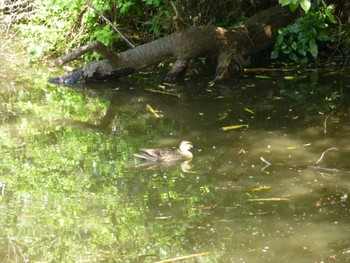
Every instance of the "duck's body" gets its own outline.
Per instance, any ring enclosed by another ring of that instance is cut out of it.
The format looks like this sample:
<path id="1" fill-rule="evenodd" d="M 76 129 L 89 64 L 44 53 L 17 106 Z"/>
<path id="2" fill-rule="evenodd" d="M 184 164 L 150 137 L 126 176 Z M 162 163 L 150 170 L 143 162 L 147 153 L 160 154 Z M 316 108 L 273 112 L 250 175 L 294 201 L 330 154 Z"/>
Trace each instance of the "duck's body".
<path id="1" fill-rule="evenodd" d="M 192 143 L 188 141 L 182 141 L 180 144 L 179 148 L 173 147 L 167 147 L 151 149 L 140 149 L 141 153 L 138 153 L 134 154 L 134 156 L 150 162 L 171 162 L 180 161 L 191 160 L 193 156 L 193 155 L 190 151 L 193 147 Z"/>

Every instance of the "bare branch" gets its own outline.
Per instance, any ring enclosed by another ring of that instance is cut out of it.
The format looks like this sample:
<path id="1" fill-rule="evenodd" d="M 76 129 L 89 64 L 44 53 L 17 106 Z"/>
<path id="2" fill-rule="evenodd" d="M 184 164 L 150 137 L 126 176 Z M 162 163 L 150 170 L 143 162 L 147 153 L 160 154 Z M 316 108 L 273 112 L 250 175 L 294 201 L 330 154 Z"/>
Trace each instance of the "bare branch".
<path id="1" fill-rule="evenodd" d="M 87 0 L 85 0 L 86 4 L 100 16 L 114 29 L 123 40 L 127 43 L 129 47 L 134 48 L 135 48 L 135 45 L 132 43 L 123 35 L 119 29 L 115 27 L 113 23 L 108 19 L 100 12 Z"/>
<path id="2" fill-rule="evenodd" d="M 54 60 L 54 64 L 58 66 L 66 63 L 72 61 L 78 57 L 92 50 L 96 50 L 110 60 L 117 61 L 118 59 L 118 54 L 110 50 L 102 43 L 98 41 L 94 41 L 86 45 L 81 47 L 71 53 L 68 54 L 64 56 L 58 58 Z"/>

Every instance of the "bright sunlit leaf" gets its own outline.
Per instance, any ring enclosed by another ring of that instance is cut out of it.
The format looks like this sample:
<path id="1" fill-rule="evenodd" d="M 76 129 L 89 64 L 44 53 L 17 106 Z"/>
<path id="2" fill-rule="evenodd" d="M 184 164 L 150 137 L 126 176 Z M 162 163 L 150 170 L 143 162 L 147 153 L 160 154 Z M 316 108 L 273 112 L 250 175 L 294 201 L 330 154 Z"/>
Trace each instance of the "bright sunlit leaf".
<path id="1" fill-rule="evenodd" d="M 299 3 L 295 3 L 291 2 L 289 5 L 290 10 L 293 12 L 295 12 L 297 9 L 299 5 Z"/>
<path id="2" fill-rule="evenodd" d="M 301 6 L 303 10 L 307 13 L 309 10 L 311 6 L 311 1 L 309 0 L 301 0 L 300 3 Z"/>

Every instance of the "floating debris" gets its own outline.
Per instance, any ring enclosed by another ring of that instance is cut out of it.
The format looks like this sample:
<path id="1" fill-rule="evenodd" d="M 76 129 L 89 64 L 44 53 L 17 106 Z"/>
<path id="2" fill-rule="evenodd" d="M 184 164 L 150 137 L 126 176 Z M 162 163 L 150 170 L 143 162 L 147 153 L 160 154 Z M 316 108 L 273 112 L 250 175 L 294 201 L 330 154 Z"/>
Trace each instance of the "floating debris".
<path id="1" fill-rule="evenodd" d="M 180 95 L 178 94 L 165 91 L 158 90 L 154 89 L 145 88 L 144 90 L 155 93 L 159 93 L 160 94 L 173 96 L 178 97 L 180 97 Z"/>
<path id="2" fill-rule="evenodd" d="M 156 118 L 160 118 L 164 116 L 159 114 L 158 115 L 158 111 L 154 109 L 153 108 L 151 105 L 147 104 L 146 107 L 147 110 L 153 114 Z"/>
<path id="3" fill-rule="evenodd" d="M 247 201 L 253 202 L 268 201 L 289 201 L 289 199 L 287 198 L 250 198 L 252 199 L 247 199 Z"/>
<path id="4" fill-rule="evenodd" d="M 245 108 L 244 110 L 253 115 L 255 115 L 255 112 L 249 109 L 250 108 Z"/>
<path id="5" fill-rule="evenodd" d="M 220 130 L 224 131 L 228 131 L 236 129 L 245 128 L 249 128 L 249 125 L 247 124 L 243 124 L 241 125 L 234 125 L 221 127 Z"/>
<path id="6" fill-rule="evenodd" d="M 253 192 L 265 190 L 268 190 L 272 188 L 272 186 L 261 186 L 259 187 L 248 190 L 252 192 Z"/>

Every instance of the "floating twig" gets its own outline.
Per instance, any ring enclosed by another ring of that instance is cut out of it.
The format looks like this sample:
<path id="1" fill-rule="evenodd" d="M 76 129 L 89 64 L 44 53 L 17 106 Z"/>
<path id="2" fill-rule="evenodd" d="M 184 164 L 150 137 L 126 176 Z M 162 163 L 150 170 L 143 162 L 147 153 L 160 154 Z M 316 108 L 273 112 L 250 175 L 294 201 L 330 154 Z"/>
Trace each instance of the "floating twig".
<path id="1" fill-rule="evenodd" d="M 163 117 L 161 114 L 157 114 L 159 113 L 154 109 L 153 108 L 150 104 L 147 104 L 146 107 L 147 110 L 153 114 L 156 118 L 160 118 Z"/>
<path id="2" fill-rule="evenodd" d="M 326 136 L 327 132 L 327 124 L 328 118 L 331 116 L 329 115 L 327 116 L 326 117 L 324 123 L 324 133 Z"/>
<path id="3" fill-rule="evenodd" d="M 262 171 L 263 171 L 268 167 L 272 164 L 271 163 L 267 161 L 262 157 L 260 157 L 260 160 L 266 164 L 261 170 Z"/>
<path id="4" fill-rule="evenodd" d="M 249 191 L 252 192 L 260 191 L 264 190 L 268 190 L 272 188 L 272 186 L 261 186 L 259 187 L 250 189 Z"/>
<path id="5" fill-rule="evenodd" d="M 271 163 L 267 161 L 262 157 L 260 157 L 261 162 L 262 161 L 267 165 L 271 165 Z"/>
<path id="6" fill-rule="evenodd" d="M 286 198 L 250 198 L 252 199 L 247 199 L 247 201 L 253 202 L 268 201 L 287 201 L 290 199 Z"/>
<path id="7" fill-rule="evenodd" d="M 331 148 L 330 148 L 323 152 L 320 158 L 316 161 L 314 165 L 318 164 L 323 158 L 325 154 L 329 151 L 334 150 L 338 150 L 338 149 L 333 147 Z"/>
<path id="8" fill-rule="evenodd" d="M 154 89 L 145 88 L 144 90 L 155 93 L 159 93 L 160 94 L 173 96 L 177 97 L 181 97 L 179 96 L 181 95 L 173 93 L 165 91 L 158 90 Z"/>
<path id="9" fill-rule="evenodd" d="M 250 73 L 267 72 L 278 72 L 285 71 L 285 69 L 281 68 L 245 68 L 244 71 L 246 73 Z"/>
<path id="10" fill-rule="evenodd" d="M 244 110 L 249 113 L 253 115 L 255 115 L 255 112 L 252 110 L 246 107 Z"/>
<path id="11" fill-rule="evenodd" d="M 249 128 L 249 125 L 247 124 L 243 124 L 241 125 L 236 125 L 226 126 L 219 128 L 223 131 L 228 131 L 236 129 L 245 128 Z"/>
<path id="12" fill-rule="evenodd" d="M 177 261 L 184 260 L 197 257 L 206 256 L 208 256 L 212 253 L 208 252 L 201 252 L 203 253 L 198 253 L 185 256 L 181 256 L 169 259 L 167 259 L 155 262 L 153 263 L 166 263 L 173 262 Z"/>

